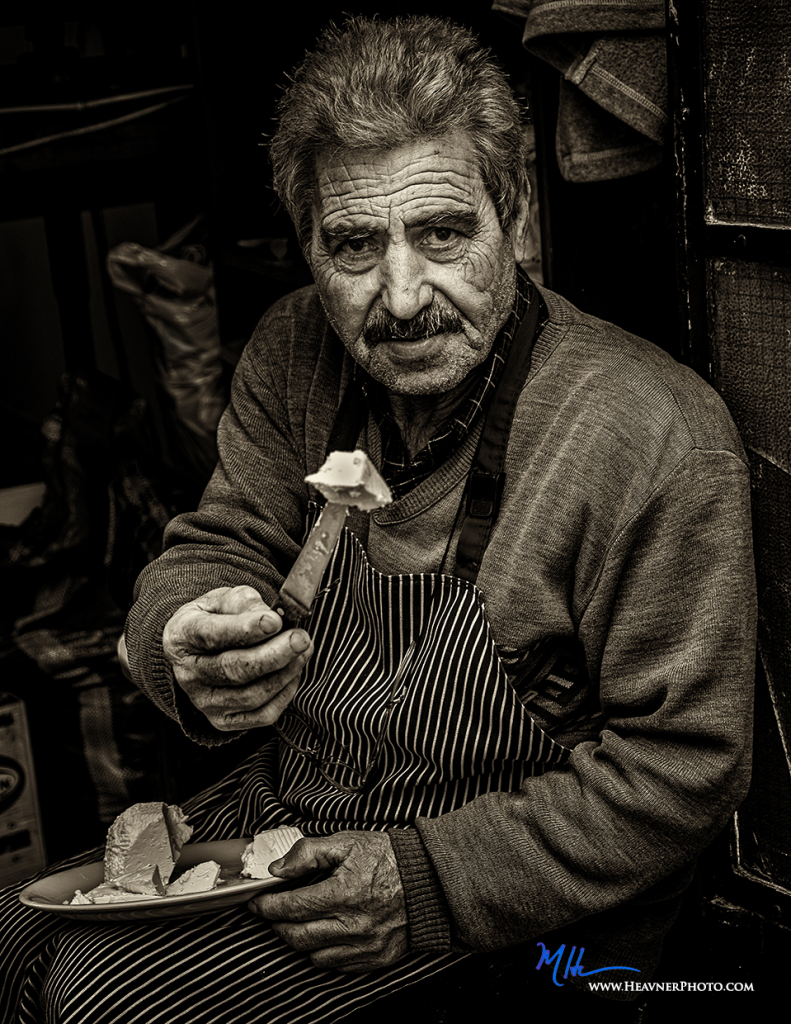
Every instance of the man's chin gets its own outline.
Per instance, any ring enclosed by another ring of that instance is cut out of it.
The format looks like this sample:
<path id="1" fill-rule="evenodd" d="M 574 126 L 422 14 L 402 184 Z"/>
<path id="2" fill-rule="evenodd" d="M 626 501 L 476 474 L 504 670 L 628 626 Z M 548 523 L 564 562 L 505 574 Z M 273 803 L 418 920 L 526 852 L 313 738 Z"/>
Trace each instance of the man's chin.
<path id="1" fill-rule="evenodd" d="M 401 395 L 422 396 L 443 394 L 459 386 L 481 361 L 468 358 L 473 353 L 466 353 L 467 359 L 444 359 L 437 360 L 412 358 L 404 360 L 393 358 L 383 358 L 384 353 L 374 353 L 366 369 L 370 376 L 392 393 Z"/>
<path id="2" fill-rule="evenodd" d="M 442 355 L 451 337 L 443 333 L 417 339 L 402 339 L 392 338 L 379 342 L 376 347 L 378 355 L 387 357 L 392 363 L 402 365 L 406 367 L 424 365 L 435 360 Z"/>

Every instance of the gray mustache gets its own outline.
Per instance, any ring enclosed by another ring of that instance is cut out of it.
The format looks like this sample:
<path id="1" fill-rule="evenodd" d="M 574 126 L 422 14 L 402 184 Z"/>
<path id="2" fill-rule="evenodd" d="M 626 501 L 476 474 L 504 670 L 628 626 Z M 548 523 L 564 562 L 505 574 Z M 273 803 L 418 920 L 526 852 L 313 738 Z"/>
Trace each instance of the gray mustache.
<path id="1" fill-rule="evenodd" d="M 445 309 L 435 303 L 423 309 L 411 320 L 403 320 L 394 316 L 387 310 L 381 307 L 371 313 L 367 319 L 362 332 L 363 341 L 370 345 L 390 340 L 418 340 L 440 333 L 459 333 L 464 330 L 465 322 L 459 313 L 453 310 Z"/>

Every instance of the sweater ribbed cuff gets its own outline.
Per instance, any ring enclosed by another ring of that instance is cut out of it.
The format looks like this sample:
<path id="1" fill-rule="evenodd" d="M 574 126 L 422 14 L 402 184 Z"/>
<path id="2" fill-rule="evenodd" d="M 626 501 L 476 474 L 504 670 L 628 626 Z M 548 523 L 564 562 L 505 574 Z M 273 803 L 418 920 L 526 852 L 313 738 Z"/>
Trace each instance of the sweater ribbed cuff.
<path id="1" fill-rule="evenodd" d="M 389 829 L 388 834 L 394 850 L 403 886 L 409 926 L 409 948 L 414 951 L 447 951 L 453 948 L 451 933 L 451 916 L 437 875 L 417 830 L 413 829 Z"/>

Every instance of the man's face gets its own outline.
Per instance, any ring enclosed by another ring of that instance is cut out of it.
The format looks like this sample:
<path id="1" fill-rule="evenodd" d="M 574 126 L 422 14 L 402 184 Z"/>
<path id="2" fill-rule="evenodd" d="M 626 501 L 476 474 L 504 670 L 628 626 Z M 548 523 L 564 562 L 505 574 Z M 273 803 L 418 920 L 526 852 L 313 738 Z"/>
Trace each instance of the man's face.
<path id="1" fill-rule="evenodd" d="M 389 390 L 397 394 L 423 395 L 447 392 L 461 383 L 473 368 L 485 359 L 513 304 L 517 258 L 521 259 L 526 213 L 520 217 L 510 237 L 503 233 L 493 204 L 481 180 L 474 151 L 465 136 L 422 142 L 388 151 L 351 151 L 317 159 L 317 201 L 313 215 L 311 267 L 329 319 L 353 358 Z"/>

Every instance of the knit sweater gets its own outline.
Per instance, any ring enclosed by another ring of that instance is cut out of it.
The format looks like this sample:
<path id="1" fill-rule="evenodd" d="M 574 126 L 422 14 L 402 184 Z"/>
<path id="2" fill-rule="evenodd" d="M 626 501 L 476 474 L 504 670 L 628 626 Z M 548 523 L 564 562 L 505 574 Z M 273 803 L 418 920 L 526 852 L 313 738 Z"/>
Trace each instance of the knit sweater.
<path id="1" fill-rule="evenodd" d="M 530 374 L 518 404 L 507 454 L 502 505 L 478 578 L 495 642 L 517 660 L 552 640 L 574 643 L 584 659 L 584 697 L 599 713 L 593 735 L 555 721 L 554 737 L 574 747 L 567 767 L 525 781 L 519 792 L 490 792 L 455 811 L 390 833 L 404 884 L 413 950 L 461 947 L 489 950 L 526 942 L 566 927 L 577 947 L 587 942 L 586 969 L 608 960 L 650 971 L 674 910 L 660 910 L 682 890 L 697 853 L 721 830 L 748 787 L 756 616 L 747 465 L 736 430 L 719 396 L 695 375 L 655 346 L 579 311 L 554 293 L 541 289 L 550 315 L 534 349 Z M 175 684 L 161 647 L 162 628 L 177 607 L 215 587 L 248 584 L 272 601 L 301 544 L 309 497 L 303 478 L 321 465 L 339 402 L 351 378 L 352 362 L 328 323 L 312 286 L 280 300 L 261 321 L 236 370 L 232 398 L 219 429 L 220 460 L 197 512 L 176 518 L 167 528 L 164 554 L 141 574 L 126 629 L 131 668 L 138 684 L 199 743 L 225 742 Z M 479 422 L 458 450 L 426 480 L 385 508 L 348 519 L 375 568 L 384 573 L 436 572 L 453 560 L 453 527 L 480 430 Z M 373 416 L 358 439 L 377 464 L 381 445 Z"/>

